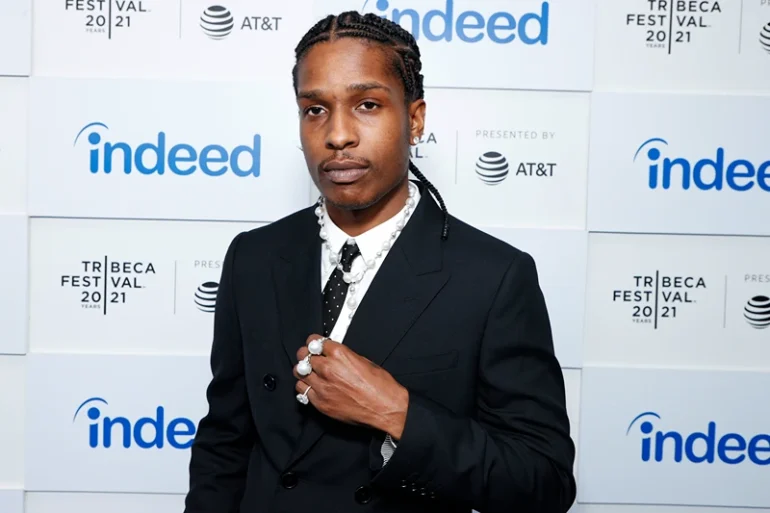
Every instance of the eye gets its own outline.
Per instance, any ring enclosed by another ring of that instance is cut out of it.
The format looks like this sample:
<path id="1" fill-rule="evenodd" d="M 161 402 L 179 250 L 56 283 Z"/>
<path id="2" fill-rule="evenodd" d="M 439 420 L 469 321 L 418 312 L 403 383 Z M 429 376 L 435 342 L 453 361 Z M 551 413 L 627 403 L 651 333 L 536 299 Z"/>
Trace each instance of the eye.
<path id="1" fill-rule="evenodd" d="M 365 107 L 364 110 L 373 110 L 380 106 L 376 103 L 372 101 L 366 101 L 361 104 L 362 107 Z"/>
<path id="2" fill-rule="evenodd" d="M 305 109 L 304 112 L 305 115 L 314 116 L 320 115 L 321 114 L 323 110 L 321 107 L 316 106 L 312 106 Z"/>

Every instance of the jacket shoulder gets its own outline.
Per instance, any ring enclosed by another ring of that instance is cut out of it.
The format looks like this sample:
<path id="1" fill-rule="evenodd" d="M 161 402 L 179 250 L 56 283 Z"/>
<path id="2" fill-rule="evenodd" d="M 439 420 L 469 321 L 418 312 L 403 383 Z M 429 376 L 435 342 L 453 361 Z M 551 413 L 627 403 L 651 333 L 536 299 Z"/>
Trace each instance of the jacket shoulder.
<path id="1" fill-rule="evenodd" d="M 318 226 L 316 222 L 314 213 L 315 205 L 313 205 L 290 214 L 282 218 L 242 232 L 235 236 L 230 247 L 239 254 L 248 254 L 250 259 L 255 258 L 268 258 L 287 245 L 300 242 L 306 240 L 311 231 L 317 230 Z"/>

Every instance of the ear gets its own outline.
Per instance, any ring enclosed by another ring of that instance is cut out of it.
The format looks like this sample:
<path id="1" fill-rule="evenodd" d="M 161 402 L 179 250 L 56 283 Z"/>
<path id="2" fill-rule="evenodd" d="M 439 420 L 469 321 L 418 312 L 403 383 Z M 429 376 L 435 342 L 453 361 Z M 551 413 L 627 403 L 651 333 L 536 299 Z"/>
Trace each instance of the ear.
<path id="1" fill-rule="evenodd" d="M 410 144 L 415 145 L 417 140 L 422 137 L 424 130 L 425 123 L 426 103 L 422 98 L 411 103 L 409 107 Z"/>

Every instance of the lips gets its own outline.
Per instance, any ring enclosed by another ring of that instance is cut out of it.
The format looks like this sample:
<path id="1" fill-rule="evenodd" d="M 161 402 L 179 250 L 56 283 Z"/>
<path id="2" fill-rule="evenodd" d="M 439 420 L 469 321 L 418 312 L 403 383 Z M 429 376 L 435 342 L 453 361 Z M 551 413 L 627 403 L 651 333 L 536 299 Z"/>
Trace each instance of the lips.
<path id="1" fill-rule="evenodd" d="M 328 163 L 323 167 L 325 176 L 332 182 L 338 184 L 347 184 L 352 183 L 359 179 L 367 173 L 369 168 L 365 165 L 354 161 L 347 160 L 343 161 L 332 161 Z"/>

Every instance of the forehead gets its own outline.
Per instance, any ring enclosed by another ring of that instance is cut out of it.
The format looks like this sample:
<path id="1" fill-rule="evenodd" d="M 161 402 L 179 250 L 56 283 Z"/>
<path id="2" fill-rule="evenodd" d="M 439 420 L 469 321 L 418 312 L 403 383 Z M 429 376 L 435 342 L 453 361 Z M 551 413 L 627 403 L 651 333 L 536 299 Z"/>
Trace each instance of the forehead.
<path id="1" fill-rule="evenodd" d="M 394 92 L 401 89 L 400 80 L 392 68 L 394 53 L 378 44 L 357 38 L 344 37 L 333 41 L 318 43 L 310 49 L 302 60 L 297 71 L 297 84 L 299 90 L 341 90 L 354 83 L 380 82 L 390 87 Z"/>

